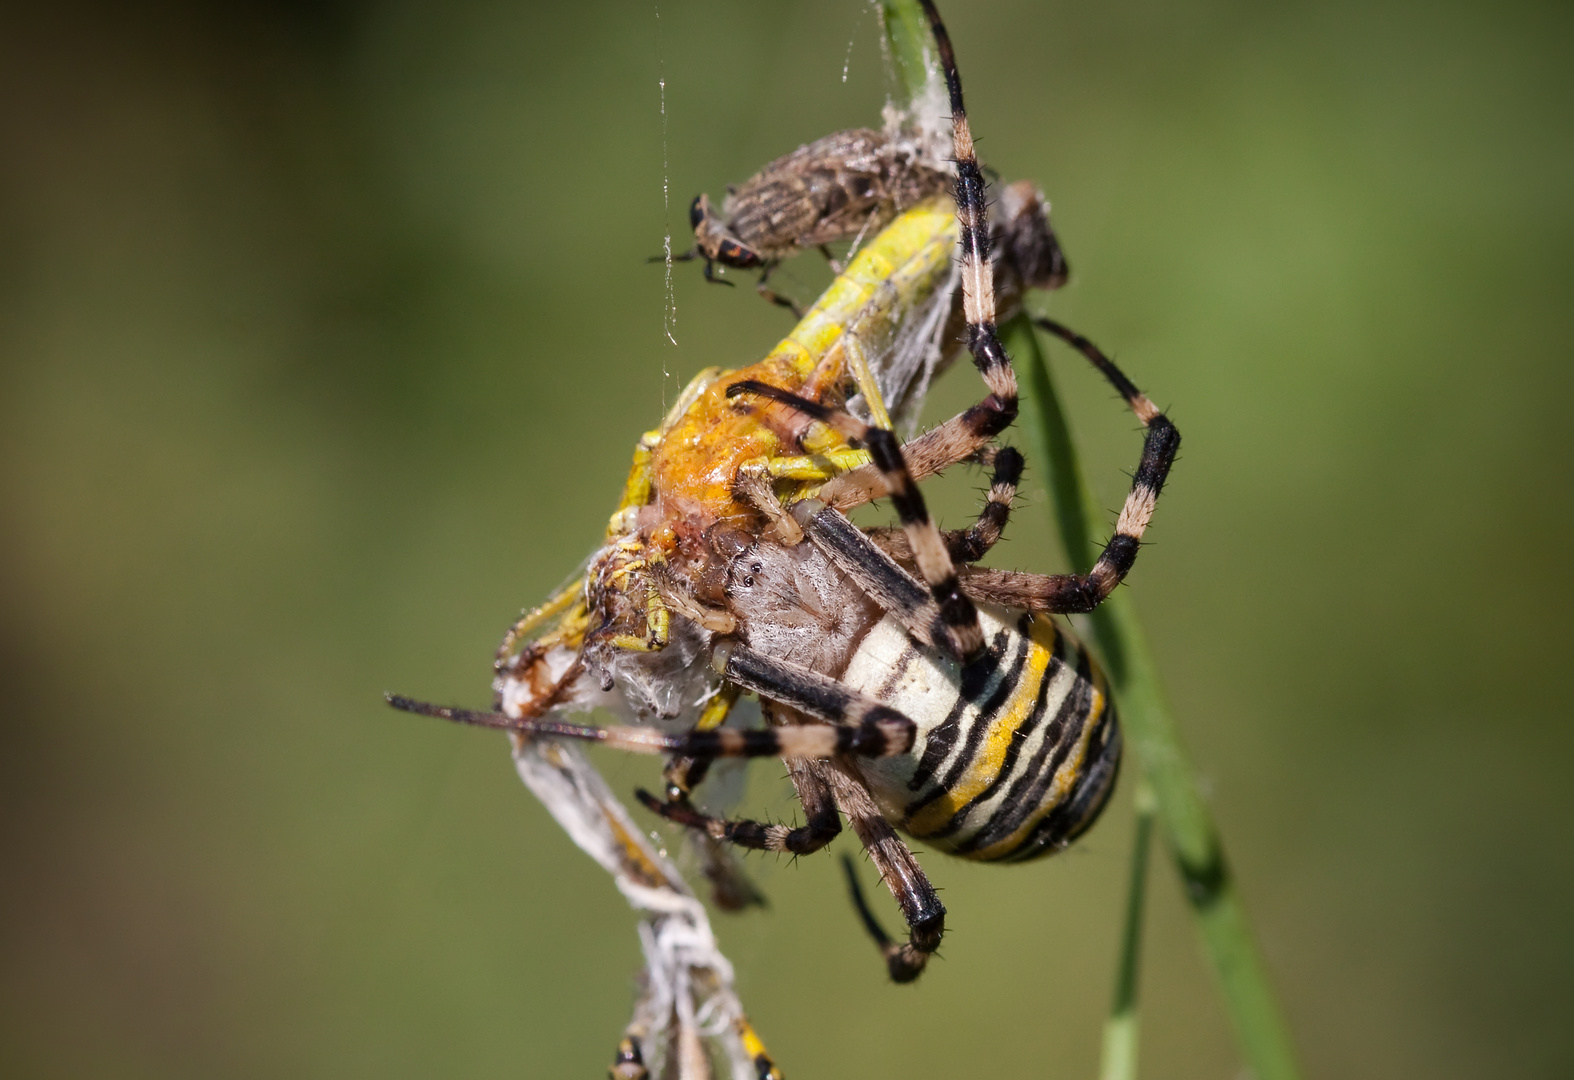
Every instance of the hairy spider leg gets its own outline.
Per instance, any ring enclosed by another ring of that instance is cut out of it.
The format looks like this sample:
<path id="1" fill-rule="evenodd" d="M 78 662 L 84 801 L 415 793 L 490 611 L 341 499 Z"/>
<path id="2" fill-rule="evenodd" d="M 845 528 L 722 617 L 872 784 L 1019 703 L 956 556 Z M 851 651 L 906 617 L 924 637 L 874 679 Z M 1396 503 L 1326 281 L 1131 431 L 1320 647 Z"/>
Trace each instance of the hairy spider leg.
<path id="1" fill-rule="evenodd" d="M 797 827 L 746 820 L 730 820 L 704 814 L 687 802 L 662 801 L 643 789 L 636 791 L 636 797 L 652 812 L 710 838 L 748 849 L 801 855 L 820 850 L 841 832 L 841 822 L 828 782 L 804 760 L 791 760 L 786 763 L 805 814 L 805 824 Z M 774 726 L 805 723 L 803 717 L 766 699 L 762 704 Z"/>
<path id="2" fill-rule="evenodd" d="M 996 331 L 987 216 L 987 189 L 976 156 L 951 41 L 932 0 L 921 0 L 937 44 L 951 102 L 957 177 L 955 192 L 961 231 L 963 293 L 970 351 L 991 395 L 982 402 L 900 449 L 907 465 L 905 485 L 974 454 L 1013 420 L 1017 411 L 1016 377 Z M 1090 340 L 1052 320 L 1035 319 L 1040 327 L 1073 345 L 1110 380 L 1147 429 L 1143 452 L 1114 533 L 1093 569 L 1087 575 L 1015 575 L 1002 571 L 969 571 L 962 592 L 1030 610 L 1073 613 L 1091 611 L 1122 581 L 1134 562 L 1180 442 L 1178 430 Z M 892 472 L 877 461 L 829 481 L 818 496 L 829 505 L 844 511 L 887 493 L 897 503 L 898 493 L 891 485 Z M 913 554 L 923 569 L 923 554 L 915 544 Z"/>
<path id="3" fill-rule="evenodd" d="M 1073 346 L 1109 380 L 1146 428 L 1143 450 L 1113 535 L 1087 574 L 1049 575 L 968 566 L 962 572 L 963 590 L 975 600 L 1037 612 L 1070 614 L 1091 612 L 1123 581 L 1133 564 L 1178 450 L 1181 436 L 1174 425 L 1092 341 L 1052 319 L 1034 318 L 1034 324 Z"/>
<path id="4" fill-rule="evenodd" d="M 878 944 L 892 982 L 903 983 L 914 981 L 924 971 L 929 957 L 937 950 L 944 934 L 946 910 L 934 888 L 911 851 L 878 808 L 862 778 L 850 774 L 832 761 L 823 764 L 839 806 L 897 903 L 908 930 L 908 941 L 897 943 L 887 936 L 864 904 L 859 907 L 866 926 Z"/>
<path id="5" fill-rule="evenodd" d="M 974 563 L 984 558 L 1001 537 L 1008 520 L 1024 466 L 1022 455 L 1013 447 L 1003 447 L 973 455 L 985 464 L 993 463 L 994 471 L 984 505 L 973 525 L 965 530 L 944 530 L 941 535 L 953 562 L 960 564 Z M 903 531 L 886 527 L 876 527 L 862 530 L 874 543 L 898 561 L 912 561 L 912 550 Z M 967 587 L 966 571 L 962 571 L 964 591 Z"/>
<path id="6" fill-rule="evenodd" d="M 638 726 L 589 726 L 510 716 L 500 711 L 481 711 L 433 705 L 389 693 L 388 703 L 400 710 L 497 730 L 586 740 L 634 753 L 686 755 L 697 758 L 739 757 L 821 758 L 843 754 L 880 757 L 905 753 L 911 748 L 916 728 L 910 717 L 809 668 L 770 657 L 730 639 L 716 644 L 713 663 L 724 680 L 827 722 L 741 731 L 727 728 L 671 734 L 657 728 Z"/>

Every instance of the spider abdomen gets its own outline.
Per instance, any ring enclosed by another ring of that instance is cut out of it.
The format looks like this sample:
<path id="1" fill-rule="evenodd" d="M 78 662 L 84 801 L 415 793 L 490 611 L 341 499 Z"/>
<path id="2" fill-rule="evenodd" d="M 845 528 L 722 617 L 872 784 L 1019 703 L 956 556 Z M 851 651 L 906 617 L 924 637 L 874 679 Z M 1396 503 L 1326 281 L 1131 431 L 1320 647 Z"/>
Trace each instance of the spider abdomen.
<path id="1" fill-rule="evenodd" d="M 988 645 L 983 656 L 964 668 L 946 655 L 916 643 L 893 618 L 884 619 L 862 639 L 841 680 L 912 718 L 919 730 L 910 754 L 861 762 L 860 768 L 887 819 L 906 833 L 957 856 L 985 861 L 1017 861 L 1056 851 L 1091 825 L 1106 801 L 1118 769 L 1121 741 L 1117 717 L 1103 676 L 1086 650 L 1046 616 L 986 608 L 979 613 Z"/>

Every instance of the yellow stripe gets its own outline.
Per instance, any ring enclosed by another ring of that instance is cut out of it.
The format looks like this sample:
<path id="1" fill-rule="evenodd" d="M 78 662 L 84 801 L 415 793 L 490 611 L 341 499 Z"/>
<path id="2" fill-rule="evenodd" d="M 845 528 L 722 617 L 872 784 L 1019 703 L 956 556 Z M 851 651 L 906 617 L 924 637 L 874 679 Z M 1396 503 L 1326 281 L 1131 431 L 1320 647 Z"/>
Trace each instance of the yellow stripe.
<path id="1" fill-rule="evenodd" d="M 1108 697 L 1101 673 L 1095 668 L 1092 690 L 1092 704 L 1083 726 L 1078 746 L 1061 766 L 1037 811 L 1018 829 L 1009 836 L 987 847 L 968 854 L 969 858 L 981 861 L 988 861 L 1010 855 L 1026 840 L 1036 826 L 1065 799 L 1071 787 L 1083 771 L 1088 747 L 1092 735 L 1099 727 L 1108 702 Z"/>
<path id="2" fill-rule="evenodd" d="M 1052 622 L 1041 620 L 1048 629 L 1048 648 L 1041 640 L 1040 620 L 1036 620 L 1027 643 L 1028 655 L 1010 698 L 984 738 L 967 772 L 939 798 L 925 806 L 903 827 L 912 835 L 920 838 L 945 826 L 960 809 L 987 789 L 1000 773 L 1008 750 L 1020 727 L 1032 712 L 1053 653 L 1055 631 Z"/>

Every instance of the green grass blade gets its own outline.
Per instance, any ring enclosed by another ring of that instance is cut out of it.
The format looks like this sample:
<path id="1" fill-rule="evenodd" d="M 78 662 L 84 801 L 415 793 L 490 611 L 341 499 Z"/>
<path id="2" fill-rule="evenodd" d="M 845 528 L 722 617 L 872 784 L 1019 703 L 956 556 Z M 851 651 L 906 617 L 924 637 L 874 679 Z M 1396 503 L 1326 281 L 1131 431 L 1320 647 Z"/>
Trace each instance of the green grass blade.
<path id="1" fill-rule="evenodd" d="M 1136 1080 L 1139 1036 L 1138 997 L 1143 917 L 1145 906 L 1146 881 L 1156 804 L 1151 786 L 1144 779 L 1139 785 L 1135 799 L 1136 823 L 1126 909 L 1112 1010 L 1104 1030 L 1100 1080 Z"/>
<path id="2" fill-rule="evenodd" d="M 1245 1060 L 1258 1080 L 1297 1080 L 1299 1075 L 1288 1031 L 1273 993 L 1214 824 L 1198 788 L 1159 685 L 1157 670 L 1126 590 L 1118 590 L 1090 617 L 1121 709 L 1126 734 L 1154 794 L 1159 819 L 1220 986 L 1222 997 Z M 1024 314 L 1006 326 L 1007 345 L 1027 379 L 1026 420 L 1054 492 L 1051 506 L 1073 567 L 1086 572 L 1098 556 L 1091 523 L 1105 520 L 1089 494 L 1038 337 Z"/>
<path id="3" fill-rule="evenodd" d="M 927 20 L 919 4 L 910 0 L 882 0 L 880 7 L 885 33 L 902 87 L 908 101 L 921 96 L 931 77 L 938 77 L 938 58 Z"/>

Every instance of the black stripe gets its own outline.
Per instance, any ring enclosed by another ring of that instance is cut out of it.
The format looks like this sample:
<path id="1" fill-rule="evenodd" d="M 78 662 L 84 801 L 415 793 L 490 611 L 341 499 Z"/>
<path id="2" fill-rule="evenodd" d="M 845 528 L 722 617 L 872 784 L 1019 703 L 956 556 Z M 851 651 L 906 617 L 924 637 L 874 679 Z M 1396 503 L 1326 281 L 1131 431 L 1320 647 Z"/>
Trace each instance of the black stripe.
<path id="1" fill-rule="evenodd" d="M 1119 726 L 1111 714 L 1102 736 L 1097 756 L 1086 764 L 1069 796 L 1033 828 L 1023 842 L 999 860 L 1003 862 L 1023 862 L 1061 850 L 1089 829 L 1105 807 L 1117 781 L 1121 760 L 1122 740 Z M 1094 750 L 1090 736 L 1090 753 Z"/>
<path id="2" fill-rule="evenodd" d="M 1117 534 L 1107 544 L 1099 560 L 1103 564 L 1113 567 L 1120 578 L 1124 578 L 1134 563 L 1140 547 L 1140 541 L 1135 537 L 1123 534 Z"/>
<path id="3" fill-rule="evenodd" d="M 969 324 L 968 330 L 970 350 L 977 368 L 986 378 L 991 372 L 1011 368 L 1011 362 L 999 340 L 993 323 Z"/>
<path id="4" fill-rule="evenodd" d="M 969 720 L 962 749 L 930 791 L 904 809 L 904 819 L 909 821 L 928 805 L 934 802 L 955 786 L 975 758 L 984 736 L 1010 697 L 1020 679 L 1030 648 L 1030 642 L 1022 635 L 1011 636 L 1007 630 L 1002 630 L 991 643 L 990 654 L 999 655 L 1006 645 L 1020 644 L 1021 648 L 1015 651 L 1009 668 L 988 699 L 980 705 L 979 712 Z M 909 789 L 917 790 L 910 780 Z"/>
<path id="5" fill-rule="evenodd" d="M 907 748 L 892 743 L 877 720 L 905 722 L 911 730 L 912 722 L 901 714 L 884 706 L 871 710 L 871 716 L 879 718 L 865 720 L 854 726 L 850 725 L 837 728 L 836 753 L 841 754 L 875 757 L 902 752 Z"/>
<path id="6" fill-rule="evenodd" d="M 774 756 L 779 753 L 781 744 L 777 731 L 770 729 L 758 729 L 739 731 L 732 729 L 720 729 L 713 731 L 691 731 L 680 738 L 676 753 L 699 758 L 714 758 L 720 756 L 733 756 L 728 753 L 728 743 L 740 746 L 742 752 L 735 756 L 753 757 L 758 756 Z"/>
<path id="7" fill-rule="evenodd" d="M 981 402 L 965 410 L 960 417 L 960 425 L 976 439 L 988 439 L 1002 432 L 1014 422 L 1018 411 L 1017 399 L 1014 395 L 1004 399 L 992 393 Z"/>
<path id="8" fill-rule="evenodd" d="M 760 823 L 748 820 L 725 822 L 724 834 L 726 839 L 741 846 L 765 850 L 768 843 L 767 827 Z"/>
<path id="9" fill-rule="evenodd" d="M 999 634 L 981 656 L 962 667 L 957 696 L 944 720 L 927 734 L 925 749 L 907 786 L 910 791 L 918 791 L 932 779 L 956 744 L 963 714 L 984 692 L 992 682 L 1003 656 L 1005 642 Z"/>
<path id="10" fill-rule="evenodd" d="M 993 484 L 998 485 L 1004 484 L 1015 488 L 1019 482 L 1025 466 L 1025 460 L 1020 452 L 1015 447 L 1007 446 L 1002 448 L 996 453 Z"/>
<path id="11" fill-rule="evenodd" d="M 959 175 L 955 190 L 956 200 L 963 209 L 959 217 L 962 221 L 959 242 L 964 254 L 964 259 L 972 261 L 975 266 L 989 267 L 990 243 L 989 228 L 979 209 L 985 198 L 985 189 L 976 162 L 959 163 Z M 964 176 L 970 170 L 977 179 Z"/>
<path id="12" fill-rule="evenodd" d="M 941 792 L 952 789 L 972 763 L 983 738 L 1016 688 L 1030 650 L 1030 643 L 1020 635 L 1008 638 L 1008 631 L 1002 630 L 993 643 L 996 651 L 1002 651 L 1005 643 L 1022 645 L 1015 651 L 1008 670 L 988 699 L 980 704 L 978 712 L 971 717 L 962 750 L 937 783 L 936 790 L 917 804 L 907 808 L 906 814 L 909 818 L 923 805 L 934 800 Z"/>
<path id="13" fill-rule="evenodd" d="M 955 849 L 958 854 L 986 847 L 1010 835 L 1040 809 L 1057 772 L 1079 737 L 1092 705 L 1091 670 L 1087 654 L 1084 650 L 1079 655 L 1077 666 L 1078 678 L 1069 691 L 1046 731 L 1043 742 L 1026 769 L 1012 784 L 1002 805 L 1002 812 L 983 824 L 979 831 Z"/>
<path id="14" fill-rule="evenodd" d="M 960 78 L 957 71 L 953 48 L 948 33 L 932 0 L 920 0 L 927 17 L 940 54 L 941 66 L 947 81 L 951 107 L 954 115 L 965 117 Z"/>
<path id="15" fill-rule="evenodd" d="M 1171 466 L 1178 451 L 1180 437 L 1177 429 L 1162 413 L 1150 420 L 1142 456 L 1133 478 L 1134 486 L 1142 485 L 1151 489 L 1156 497 L 1161 492 Z"/>
<path id="16" fill-rule="evenodd" d="M 905 474 L 887 474 L 888 493 L 893 507 L 896 511 L 899 519 L 905 525 L 922 525 L 929 521 L 925 502 L 917 489 L 905 486 Z M 896 483 L 902 483 L 903 487 L 897 488 Z"/>
<path id="17" fill-rule="evenodd" d="M 899 443 L 891 432 L 885 429 L 870 427 L 865 438 L 873 462 L 884 474 L 891 502 L 904 525 L 927 523 L 929 518 L 922 494 L 913 482 Z"/>
<path id="18" fill-rule="evenodd" d="M 1066 638 L 1056 629 L 1055 644 L 1036 694 L 1035 703 L 1028 716 L 1015 732 L 997 776 L 981 792 L 962 807 L 944 827 L 930 835 L 936 838 L 949 835 L 960 829 L 973 808 L 989 801 L 1001 785 L 1010 781 L 1022 750 L 1043 719 L 1046 711 L 1048 690 L 1064 666 L 1064 645 Z M 1024 616 L 1022 634 L 1027 636 L 1030 617 Z"/>
<path id="19" fill-rule="evenodd" d="M 1058 827 L 1051 840 L 1056 843 L 1069 843 L 1088 829 L 1101 811 L 1114 787 L 1122 760 L 1123 736 L 1113 702 L 1106 705 L 1106 714 L 1099 730 L 1089 737 L 1089 752 L 1097 752 L 1090 763 L 1086 762 L 1077 784 L 1067 801 L 1048 817 L 1061 819 L 1053 823 Z M 1098 739 L 1097 748 L 1093 746 L 1094 739 Z"/>
<path id="20" fill-rule="evenodd" d="M 933 615 L 932 601 L 923 585 L 876 547 L 838 511 L 828 508 L 814 515 L 803 527 L 812 541 L 844 572 L 868 593 L 875 602 L 908 628 Z M 928 643 L 940 646 L 946 641 L 942 633 Z"/>
<path id="21" fill-rule="evenodd" d="M 959 579 L 954 571 L 933 587 L 932 593 L 940 607 L 941 620 L 947 627 L 956 628 L 977 625 L 977 611 L 971 600 L 962 593 Z"/>

